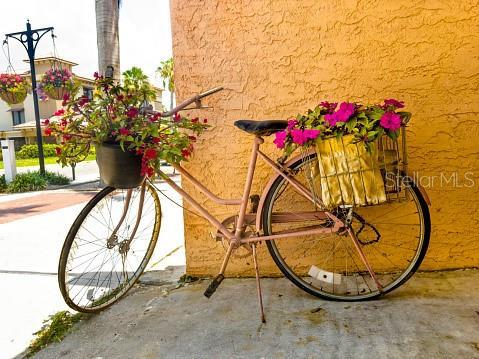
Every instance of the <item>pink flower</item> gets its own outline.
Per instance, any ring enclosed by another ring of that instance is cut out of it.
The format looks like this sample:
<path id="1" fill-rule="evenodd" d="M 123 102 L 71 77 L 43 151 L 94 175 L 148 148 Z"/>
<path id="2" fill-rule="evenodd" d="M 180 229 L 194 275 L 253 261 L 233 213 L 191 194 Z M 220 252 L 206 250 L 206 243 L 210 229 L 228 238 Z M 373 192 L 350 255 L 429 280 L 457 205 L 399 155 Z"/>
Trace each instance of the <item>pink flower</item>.
<path id="1" fill-rule="evenodd" d="M 318 137 L 321 131 L 312 129 L 311 130 L 307 129 L 305 130 L 293 129 L 291 132 L 293 142 L 299 145 L 303 145 L 309 140 L 310 140 L 314 139 Z"/>
<path id="2" fill-rule="evenodd" d="M 340 104 L 340 109 L 335 112 L 331 114 L 326 114 L 325 116 L 325 120 L 329 122 L 329 126 L 333 127 L 334 126 L 339 122 L 347 122 L 352 115 L 354 114 L 355 110 L 355 103 L 350 103 L 344 102 Z"/>
<path id="3" fill-rule="evenodd" d="M 388 106 L 392 106 L 398 109 L 404 107 L 404 103 L 403 101 L 399 101 L 394 99 L 388 99 L 384 100 L 384 105 L 382 106 L 384 109 L 388 107 Z"/>
<path id="4" fill-rule="evenodd" d="M 275 140 L 273 141 L 276 146 L 281 149 L 284 148 L 287 132 L 285 131 L 275 132 Z"/>
<path id="5" fill-rule="evenodd" d="M 287 128 L 288 130 L 292 130 L 298 123 L 299 122 L 295 119 L 289 119 L 288 122 Z"/>
<path id="6" fill-rule="evenodd" d="M 327 113 L 333 113 L 336 108 L 338 104 L 339 103 L 331 103 L 327 101 L 324 101 L 320 103 L 320 106 L 324 108 L 329 112 Z"/>
<path id="7" fill-rule="evenodd" d="M 393 112 L 385 112 L 380 119 L 380 124 L 383 128 L 388 129 L 392 131 L 394 131 L 398 130 L 401 126 L 401 119 L 399 115 Z"/>

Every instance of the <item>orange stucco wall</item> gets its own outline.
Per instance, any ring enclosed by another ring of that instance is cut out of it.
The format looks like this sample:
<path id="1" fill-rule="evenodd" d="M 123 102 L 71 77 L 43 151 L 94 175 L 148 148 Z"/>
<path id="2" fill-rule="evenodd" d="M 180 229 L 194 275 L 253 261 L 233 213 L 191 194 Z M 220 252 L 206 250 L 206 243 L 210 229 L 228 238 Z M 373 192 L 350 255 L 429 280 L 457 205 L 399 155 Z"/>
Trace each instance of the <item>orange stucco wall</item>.
<path id="1" fill-rule="evenodd" d="M 433 187 L 428 189 L 432 203 L 431 212 L 433 227 L 430 248 L 422 268 L 431 269 L 479 266 L 479 186 L 479 145 L 479 6 L 477 1 L 361 1 L 355 0 L 333 1 L 265 1 L 193 1 L 171 0 L 171 7 L 176 84 L 178 101 L 209 87 L 223 85 L 227 90 L 208 101 L 215 109 L 202 112 L 213 126 L 199 142 L 195 156 L 187 166 L 190 171 L 209 185 L 213 191 L 226 197 L 239 197 L 246 170 L 251 138 L 233 127 L 234 119 L 286 118 L 315 105 L 322 99 L 374 102 L 390 97 L 405 100 L 408 110 L 414 114 L 408 134 L 410 168 L 417 170 L 424 176 L 439 176 L 442 170 L 448 177 L 457 172 L 458 185 L 470 184 L 464 176 L 475 181 L 475 187 L 461 187 L 436 179 Z M 185 212 L 187 271 L 192 274 L 211 274 L 218 270 L 224 252 L 220 244 L 214 242 L 209 234 L 215 231 L 208 223 Z M 251 260 L 235 260 L 229 268 L 229 275 L 251 274 Z M 222 219 L 234 213 L 235 209 L 208 204 L 200 194 L 194 194 L 197 199 Z M 262 166 L 253 184 L 257 194 L 271 173 Z M 263 247 L 260 261 L 266 272 L 271 272 L 274 267 Z M 267 140 L 269 153 L 274 153 L 271 137 Z M 191 186 L 185 183 L 184 188 L 192 190 Z"/>

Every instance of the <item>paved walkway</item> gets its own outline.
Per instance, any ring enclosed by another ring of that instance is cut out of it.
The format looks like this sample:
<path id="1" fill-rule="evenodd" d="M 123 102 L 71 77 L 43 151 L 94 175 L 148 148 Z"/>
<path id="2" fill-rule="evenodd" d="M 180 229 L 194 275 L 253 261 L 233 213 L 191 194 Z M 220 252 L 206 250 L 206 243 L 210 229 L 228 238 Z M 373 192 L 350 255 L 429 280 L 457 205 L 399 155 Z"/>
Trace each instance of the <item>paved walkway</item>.
<path id="1" fill-rule="evenodd" d="M 35 332 L 41 328 L 43 320 L 58 311 L 68 309 L 59 291 L 57 281 L 57 269 L 61 248 L 66 235 L 75 218 L 94 193 L 99 190 L 97 183 L 88 183 L 67 188 L 52 191 L 5 195 L 0 197 L 0 350 L 0 359 L 11 358 L 21 352 L 27 347 Z M 160 232 L 158 243 L 147 270 L 157 270 L 173 265 L 184 265 L 185 259 L 182 225 L 183 217 L 182 209 L 159 195 L 163 211 L 163 225 Z M 158 183 L 159 188 L 176 201 L 181 201 L 178 195 L 164 183 Z M 180 185 L 179 175 L 172 178 Z"/>
<path id="2" fill-rule="evenodd" d="M 0 203 L 0 224 L 6 223 L 31 216 L 38 215 L 74 205 L 88 201 L 96 192 L 92 191 L 77 192 L 71 191 L 58 191 L 50 192 L 39 192 L 29 196 L 23 196 L 17 199 L 13 199 L 9 201 L 4 201 Z"/>
<path id="3" fill-rule="evenodd" d="M 284 279 L 263 279 L 267 324 L 261 324 L 258 315 L 255 282 L 251 279 L 226 279 L 212 298 L 208 300 L 202 294 L 208 283 L 203 282 L 176 289 L 176 285 L 150 286 L 139 286 L 119 303 L 81 323 L 62 343 L 52 345 L 38 354 L 36 358 L 54 359 L 59 358 L 249 358 L 350 358 L 358 359 L 391 358 L 479 358 L 479 271 L 469 271 L 418 273 L 404 286 L 380 300 L 350 303 L 324 301 L 306 294 Z M 158 282 L 165 277 L 163 272 L 157 272 Z"/>

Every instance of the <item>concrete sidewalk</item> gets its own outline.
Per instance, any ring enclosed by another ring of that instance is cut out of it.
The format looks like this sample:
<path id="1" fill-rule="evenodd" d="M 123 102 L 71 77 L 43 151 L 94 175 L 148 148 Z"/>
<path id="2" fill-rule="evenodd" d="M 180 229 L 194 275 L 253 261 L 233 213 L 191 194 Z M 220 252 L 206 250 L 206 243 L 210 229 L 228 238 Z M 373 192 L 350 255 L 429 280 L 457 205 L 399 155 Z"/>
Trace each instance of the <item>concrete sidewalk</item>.
<path id="1" fill-rule="evenodd" d="M 40 329 L 43 321 L 50 315 L 62 310 L 68 309 L 58 289 L 57 276 L 57 268 L 62 245 L 71 225 L 87 202 L 99 188 L 97 182 L 61 188 L 56 190 L 17 194 L 9 194 L 0 197 L 0 316 L 0 359 L 12 358 L 26 348 L 33 337 L 32 334 Z M 185 264 L 183 229 L 183 209 L 172 203 L 160 194 L 164 224 L 160 231 L 158 243 L 146 270 L 162 270 L 168 266 Z M 181 204 L 179 196 L 163 182 L 157 182 L 158 188 L 169 197 Z M 171 177 L 178 185 L 182 184 L 178 175 Z"/>
<path id="2" fill-rule="evenodd" d="M 52 345 L 38 354 L 37 358 L 264 358 L 479 358 L 479 271 L 468 270 L 450 272 L 418 273 L 404 286 L 380 300 L 351 303 L 323 301 L 305 294 L 284 279 L 263 279 L 267 324 L 261 324 L 259 320 L 254 279 L 226 279 L 212 298 L 208 300 L 202 294 L 208 283 L 203 281 L 175 289 L 176 284 L 152 285 L 139 285 L 124 299 L 103 312 L 83 322 L 61 343 Z M 166 272 L 148 273 L 147 282 L 160 283 Z"/>

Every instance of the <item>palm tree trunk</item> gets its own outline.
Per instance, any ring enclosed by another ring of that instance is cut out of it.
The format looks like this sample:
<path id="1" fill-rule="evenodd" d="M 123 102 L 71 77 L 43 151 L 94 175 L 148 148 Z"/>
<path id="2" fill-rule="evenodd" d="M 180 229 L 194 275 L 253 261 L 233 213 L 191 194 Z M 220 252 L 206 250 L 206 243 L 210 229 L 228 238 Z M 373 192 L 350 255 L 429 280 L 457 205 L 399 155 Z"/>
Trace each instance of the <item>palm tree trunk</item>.
<path id="1" fill-rule="evenodd" d="M 116 81 L 120 79 L 120 58 L 119 35 L 119 0 L 95 0 L 96 21 L 97 33 L 98 61 L 100 74 L 105 74 L 107 66 L 113 66 L 113 77 Z"/>

